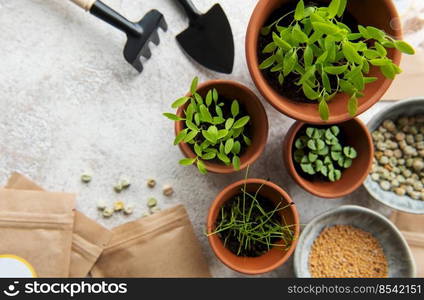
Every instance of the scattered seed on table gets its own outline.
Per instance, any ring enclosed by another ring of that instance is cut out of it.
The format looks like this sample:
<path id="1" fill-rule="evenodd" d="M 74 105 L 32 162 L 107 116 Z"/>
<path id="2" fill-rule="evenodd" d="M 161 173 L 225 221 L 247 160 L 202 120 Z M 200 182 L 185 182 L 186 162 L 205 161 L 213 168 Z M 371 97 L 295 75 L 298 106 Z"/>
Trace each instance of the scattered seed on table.
<path id="1" fill-rule="evenodd" d="M 125 178 L 126 179 L 121 179 L 119 183 L 122 187 L 122 189 L 126 189 L 130 187 L 131 184 L 129 180 Z"/>
<path id="2" fill-rule="evenodd" d="M 81 175 L 81 181 L 84 183 L 89 183 L 92 179 L 92 175 L 87 173 L 85 173 Z"/>
<path id="3" fill-rule="evenodd" d="M 154 188 L 156 185 L 156 181 L 153 179 L 148 179 L 147 184 L 148 187 L 150 188 Z"/>
<path id="4" fill-rule="evenodd" d="M 157 204 L 157 199 L 156 199 L 152 197 L 148 199 L 147 204 L 148 207 L 151 208 L 155 207 Z"/>
<path id="5" fill-rule="evenodd" d="M 150 208 L 150 212 L 153 214 L 154 213 L 160 212 L 162 210 L 158 207 L 157 206 Z"/>
<path id="6" fill-rule="evenodd" d="M 172 196 L 174 192 L 174 191 L 172 187 L 173 186 L 167 185 L 166 184 L 163 188 L 163 194 L 168 197 Z"/>
<path id="7" fill-rule="evenodd" d="M 126 204 L 123 211 L 124 211 L 125 214 L 128 215 L 132 214 L 134 210 L 135 206 L 132 204 Z"/>
<path id="8" fill-rule="evenodd" d="M 98 200 L 97 203 L 97 208 L 102 211 L 105 209 L 106 209 L 107 205 L 105 201 L 101 200 Z"/>
<path id="9" fill-rule="evenodd" d="M 141 216 L 143 218 L 149 216 L 150 214 L 146 212 L 143 212 Z"/>
<path id="10" fill-rule="evenodd" d="M 125 205 L 123 201 L 116 201 L 114 204 L 114 210 L 117 211 L 122 211 L 124 209 Z"/>
<path id="11" fill-rule="evenodd" d="M 115 185 L 114 188 L 115 192 L 119 193 L 122 192 L 123 188 L 121 184 L 119 183 Z"/>
<path id="12" fill-rule="evenodd" d="M 112 208 L 108 207 L 106 207 L 103 211 L 102 215 L 104 215 L 102 216 L 108 218 L 111 217 L 113 215 L 114 211 Z"/>

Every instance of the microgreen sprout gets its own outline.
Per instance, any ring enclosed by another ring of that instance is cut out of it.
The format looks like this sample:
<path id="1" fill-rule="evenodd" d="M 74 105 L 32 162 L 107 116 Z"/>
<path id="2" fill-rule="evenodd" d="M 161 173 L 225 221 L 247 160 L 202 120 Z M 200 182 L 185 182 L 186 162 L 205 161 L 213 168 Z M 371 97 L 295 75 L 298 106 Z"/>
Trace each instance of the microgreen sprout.
<path id="1" fill-rule="evenodd" d="M 179 163 L 184 166 L 196 164 L 199 171 L 203 174 L 208 173 L 204 161 L 216 160 L 226 165 L 232 165 L 236 171 L 240 169 L 240 155 L 245 147 L 250 145 L 251 141 L 248 136 L 247 127 L 250 121 L 250 116 L 242 114 L 241 108 L 238 100 L 233 100 L 229 102 L 219 96 L 218 92 L 215 88 L 208 91 L 204 98 L 197 92 L 198 78 L 196 77 L 192 82 L 190 90 L 191 96 L 186 96 L 178 99 L 172 104 L 172 108 L 184 107 L 182 117 L 172 113 L 164 113 L 164 116 L 173 121 L 184 121 L 186 127 L 178 133 L 174 141 L 174 145 L 181 143 L 188 143 L 192 148 L 195 153 L 196 157 L 182 159 Z"/>
<path id="2" fill-rule="evenodd" d="M 246 182 L 241 189 L 241 193 L 222 206 L 216 222 L 216 226 L 213 232 L 207 235 L 219 235 L 225 246 L 238 256 L 249 256 L 253 257 L 262 255 L 274 247 L 283 250 L 287 250 L 291 245 L 294 239 L 294 225 L 286 223 L 280 212 L 285 209 L 287 209 L 294 203 L 284 204 L 284 199 L 275 206 L 270 200 L 261 196 L 262 184 L 255 192 L 251 193 L 247 191 Z"/>
<path id="3" fill-rule="evenodd" d="M 337 93 L 342 92 L 346 93 L 350 96 L 347 109 L 351 116 L 355 116 L 358 108 L 358 98 L 362 97 L 366 84 L 376 81 L 377 77 L 367 76 L 371 66 L 379 67 L 382 74 L 389 79 L 394 79 L 397 74 L 401 73 L 401 69 L 387 56 L 387 48 L 395 48 L 406 54 L 413 55 L 415 51 L 412 46 L 405 42 L 395 39 L 376 27 L 359 25 L 356 32 L 341 21 L 347 5 L 347 0 L 332 0 L 328 7 L 305 6 L 304 0 L 299 0 L 295 10 L 286 14 L 271 24 L 262 28 L 261 34 L 266 36 L 271 34 L 273 41 L 263 48 L 262 52 L 269 55 L 258 67 L 263 70 L 267 69 L 276 74 L 279 84 L 283 85 L 285 78 L 290 74 L 294 73 L 299 79 L 294 83 L 302 90 L 307 99 L 318 102 L 318 109 L 322 120 L 328 120 L 330 115 L 328 103 Z M 291 17 L 289 26 L 280 26 L 281 22 Z"/>
<path id="4" fill-rule="evenodd" d="M 326 129 L 321 129 L 310 127 L 306 128 L 304 136 L 303 134 L 295 140 L 294 149 L 294 161 L 299 164 L 301 169 L 305 174 L 312 175 L 320 174 L 332 182 L 340 180 L 342 176 L 342 170 L 351 167 L 353 161 L 357 156 L 357 152 L 353 147 L 347 146 L 343 146 L 339 138 L 340 130 L 338 126 L 332 126 Z"/>

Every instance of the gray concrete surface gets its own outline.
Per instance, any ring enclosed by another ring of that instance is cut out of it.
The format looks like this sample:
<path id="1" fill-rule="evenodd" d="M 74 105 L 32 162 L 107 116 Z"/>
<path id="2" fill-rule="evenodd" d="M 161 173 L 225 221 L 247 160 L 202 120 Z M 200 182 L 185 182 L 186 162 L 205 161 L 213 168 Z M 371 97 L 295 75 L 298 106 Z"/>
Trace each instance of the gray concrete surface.
<path id="1" fill-rule="evenodd" d="M 158 47 L 152 46 L 153 57 L 145 63 L 144 73 L 140 76 L 124 61 L 121 53 L 125 37 L 119 32 L 65 0 L 0 0 L 0 183 L 4 184 L 12 171 L 18 171 L 32 178 L 48 190 L 73 192 L 78 194 L 77 208 L 109 228 L 140 217 L 145 209 L 146 198 L 156 195 L 162 208 L 179 203 L 185 204 L 214 275 L 222 277 L 242 276 L 223 266 L 214 256 L 203 233 L 208 208 L 217 193 L 228 184 L 243 177 L 242 173 L 231 175 L 199 175 L 194 168 L 180 167 L 177 162 L 182 156 L 178 148 L 171 145 L 174 137 L 173 124 L 162 116 L 162 112 L 170 111 L 172 101 L 185 93 L 192 78 L 197 75 L 203 80 L 217 78 L 232 78 L 254 88 L 245 64 L 244 49 L 245 29 L 256 0 L 219 0 L 230 18 L 235 40 L 236 54 L 234 73 L 228 76 L 210 72 L 188 60 L 177 46 L 174 36 L 186 27 L 186 19 L 173 1 L 103 0 L 132 20 L 136 20 L 153 7 L 163 11 L 169 25 L 169 32 L 160 34 L 161 43 Z M 263 100 L 270 120 L 269 140 L 264 153 L 251 169 L 251 177 L 270 178 L 289 192 L 298 206 L 303 224 L 314 216 L 330 208 L 345 204 L 359 204 L 387 214 L 389 210 L 370 198 L 363 188 L 343 199 L 325 200 L 314 197 L 301 190 L 289 177 L 282 162 L 282 141 L 287 130 L 293 121 L 279 113 Z M 118 199 L 137 204 L 135 212 L 131 217 L 117 216 L 105 221 L 95 208 L 98 198 L 111 203 Z M 111 188 L 121 175 L 129 176 L 133 184 L 129 190 L 117 196 Z M 293 276 L 291 261 L 266 276 L 277 277 Z M 176 192 L 172 199 L 161 196 L 161 187 L 165 184 L 171 184 Z M 93 180 L 88 186 L 81 184 L 79 177 L 83 171 L 93 172 Z M 158 187 L 152 191 L 147 188 L 144 181 L 151 176 L 158 181 Z M 195 1 L 203 12 L 213 4 L 214 0 Z M 370 116 L 378 107 L 365 114 Z"/>

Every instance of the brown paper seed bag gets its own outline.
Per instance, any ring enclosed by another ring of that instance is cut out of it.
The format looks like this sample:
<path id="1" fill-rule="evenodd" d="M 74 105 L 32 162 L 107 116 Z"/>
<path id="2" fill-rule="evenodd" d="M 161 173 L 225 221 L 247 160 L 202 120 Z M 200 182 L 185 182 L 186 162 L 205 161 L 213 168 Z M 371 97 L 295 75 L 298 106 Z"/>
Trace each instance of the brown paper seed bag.
<path id="1" fill-rule="evenodd" d="M 186 211 L 182 204 L 174 207 L 117 227 L 113 231 L 112 239 L 91 271 L 92 277 L 207 277 L 211 276 L 206 262 Z"/>
<path id="2" fill-rule="evenodd" d="M 34 268 L 37 277 L 67 277 L 69 273 L 70 256 L 72 239 L 73 219 L 73 212 L 75 200 L 74 195 L 62 193 L 50 193 L 42 191 L 31 191 L 0 189 L 0 254 L 4 254 L 15 255 L 24 259 Z"/>
<path id="3" fill-rule="evenodd" d="M 416 215 L 410 214 L 394 211 L 391 216 L 392 221 L 398 228 L 401 231 L 410 247 L 416 262 L 417 268 L 417 277 L 424 277 L 424 215 Z"/>
<path id="4" fill-rule="evenodd" d="M 86 277 L 112 236 L 112 232 L 78 211 L 75 211 L 74 222 L 71 257 L 70 264 L 69 277 L 75 278 Z M 41 190 L 43 189 L 24 176 L 18 173 L 13 173 L 9 179 L 6 188 L 9 189 L 34 190 Z"/>

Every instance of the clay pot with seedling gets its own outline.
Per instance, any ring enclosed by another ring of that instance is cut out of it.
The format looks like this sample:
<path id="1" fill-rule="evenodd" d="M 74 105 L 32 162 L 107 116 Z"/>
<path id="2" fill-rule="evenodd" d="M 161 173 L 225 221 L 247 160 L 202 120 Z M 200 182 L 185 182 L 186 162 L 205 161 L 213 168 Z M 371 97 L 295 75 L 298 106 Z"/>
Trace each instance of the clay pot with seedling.
<path id="1" fill-rule="evenodd" d="M 319 126 L 298 122 L 294 123 L 286 135 L 283 153 L 285 164 L 292 178 L 303 188 L 312 194 L 324 198 L 338 198 L 348 195 L 358 188 L 366 178 L 372 165 L 374 151 L 371 136 L 366 126 L 358 118 L 353 119 L 336 125 Z"/>
<path id="2" fill-rule="evenodd" d="M 268 132 L 268 121 L 264 108 L 255 94 L 246 87 L 233 81 L 220 80 L 210 81 L 198 86 L 197 76 L 192 82 L 189 94 L 176 100 L 171 106 L 178 109 L 176 114 L 166 112 L 164 115 L 175 122 L 176 137 L 173 145 L 179 145 L 186 158 L 180 160 L 180 164 L 185 166 L 196 165 L 200 173 L 204 174 L 210 171 L 217 173 L 231 173 L 242 169 L 256 160 L 262 152 L 266 143 Z"/>
<path id="3" fill-rule="evenodd" d="M 398 67 L 401 52 L 407 54 L 414 54 L 414 50 L 409 44 L 400 40 L 401 32 L 392 28 L 400 28 L 400 26 L 390 26 L 391 22 L 398 22 L 396 11 L 390 1 L 359 1 L 333 0 L 328 4 L 312 1 L 263 0 L 258 3 L 249 25 L 246 42 L 247 60 L 254 82 L 267 100 L 282 112 L 296 119 L 313 124 L 334 123 L 345 121 L 364 111 L 378 101 L 395 77 L 402 70 Z"/>
<path id="4" fill-rule="evenodd" d="M 299 218 L 296 207 L 287 193 L 275 184 L 261 179 L 245 179 L 230 185 L 217 196 L 210 209 L 207 221 L 207 233 L 209 241 L 214 252 L 221 261 L 229 267 L 239 272 L 247 274 L 258 274 L 271 271 L 284 263 L 294 251 L 299 233 Z"/>

